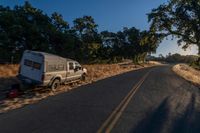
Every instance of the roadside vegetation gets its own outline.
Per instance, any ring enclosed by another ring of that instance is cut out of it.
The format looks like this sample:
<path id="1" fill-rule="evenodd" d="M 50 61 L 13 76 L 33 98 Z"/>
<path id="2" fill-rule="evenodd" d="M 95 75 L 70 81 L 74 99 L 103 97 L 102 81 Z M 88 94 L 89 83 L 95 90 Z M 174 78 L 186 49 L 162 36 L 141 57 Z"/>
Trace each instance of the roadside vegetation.
<path id="1" fill-rule="evenodd" d="M 180 76 L 194 84 L 200 87 L 200 62 L 196 61 L 198 60 L 198 56 L 192 55 L 183 55 L 177 54 L 179 53 L 173 54 L 169 53 L 165 58 L 161 53 L 159 56 L 160 57 L 154 57 L 152 56 L 147 58 L 151 58 L 150 59 L 155 61 L 168 63 L 175 64 L 172 68 L 173 71 Z"/>
<path id="2" fill-rule="evenodd" d="M 173 67 L 173 71 L 185 79 L 200 87 L 200 71 L 197 70 L 185 64 L 178 64 Z"/>
<path id="3" fill-rule="evenodd" d="M 187 64 L 192 67 L 198 70 L 200 70 L 200 62 L 198 62 L 198 56 L 196 55 L 181 55 L 177 53 L 175 54 L 168 53 L 170 54 L 166 55 L 166 57 L 165 57 L 161 54 L 160 53 L 159 57 L 149 56 L 148 58 L 151 60 L 159 61 L 160 62 L 175 63 L 183 63 Z"/>
<path id="4" fill-rule="evenodd" d="M 115 64 L 102 64 L 84 65 L 84 67 L 88 69 L 88 74 L 85 81 L 81 81 L 61 86 L 61 87 L 53 91 L 52 91 L 48 89 L 40 88 L 30 89 L 26 91 L 21 93 L 17 98 L 11 99 L 7 99 L 1 100 L 0 98 L 0 113 L 6 112 L 6 111 L 22 107 L 29 104 L 35 103 L 50 96 L 56 95 L 60 93 L 67 92 L 78 87 L 79 86 L 95 82 L 95 81 L 110 77 L 116 75 L 133 70 L 141 69 L 142 68 L 149 67 L 157 65 L 156 61 L 152 63 L 147 63 L 140 65 L 136 65 L 132 63 L 128 63 L 124 62 L 125 63 Z M 0 65 L 0 93 L 3 89 L 4 90 L 11 86 L 10 85 L 18 82 L 17 78 L 16 77 L 19 66 L 20 65 Z"/>
<path id="5" fill-rule="evenodd" d="M 158 65 L 160 64 L 156 62 L 153 62 L 145 63 L 138 65 L 137 65 L 131 62 L 128 63 L 124 62 L 126 63 L 112 64 L 99 64 L 83 65 L 88 71 L 88 73 L 85 81 L 83 82 L 88 83 L 89 83 L 102 79 L 115 75 L 125 72 L 151 66 Z M 11 85 L 19 82 L 16 77 L 16 76 L 18 73 L 19 65 L 12 65 L 6 64 L 8 65 L 0 65 L 0 83 L 1 81 L 0 87 L 0 91 L 3 90 L 7 89 L 12 86 Z"/>

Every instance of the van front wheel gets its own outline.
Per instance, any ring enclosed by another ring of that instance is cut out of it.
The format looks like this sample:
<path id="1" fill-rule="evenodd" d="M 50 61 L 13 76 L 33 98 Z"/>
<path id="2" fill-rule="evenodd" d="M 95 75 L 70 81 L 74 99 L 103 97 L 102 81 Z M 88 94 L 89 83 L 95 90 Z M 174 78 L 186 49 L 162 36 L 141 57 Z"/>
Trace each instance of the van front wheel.
<path id="1" fill-rule="evenodd" d="M 60 87 L 60 81 L 57 79 L 55 79 L 52 84 L 51 86 L 51 90 L 54 90 Z"/>
<path id="2" fill-rule="evenodd" d="M 82 74 L 81 79 L 83 81 L 87 80 L 86 79 L 86 74 L 84 74 L 86 73 Z"/>

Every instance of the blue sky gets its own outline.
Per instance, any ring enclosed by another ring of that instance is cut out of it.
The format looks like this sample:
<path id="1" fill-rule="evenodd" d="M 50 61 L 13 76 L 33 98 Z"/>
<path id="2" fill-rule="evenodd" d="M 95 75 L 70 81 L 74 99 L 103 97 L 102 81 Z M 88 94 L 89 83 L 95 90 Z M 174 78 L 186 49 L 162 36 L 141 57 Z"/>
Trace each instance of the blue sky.
<path id="1" fill-rule="evenodd" d="M 91 15 L 99 26 L 98 29 L 100 31 L 107 30 L 115 32 L 123 29 L 123 27 L 133 27 L 133 26 L 142 30 L 148 29 L 149 25 L 147 20 L 147 16 L 146 14 L 150 12 L 152 8 L 155 8 L 168 0 L 53 0 L 28 0 L 33 6 L 43 10 L 45 13 L 50 14 L 54 12 L 58 12 L 63 15 L 64 19 L 71 24 L 74 19 L 80 17 L 84 15 Z M 170 40 L 164 40 L 160 45 L 157 51 L 156 55 L 161 53 L 164 55 L 168 54 L 169 52 L 174 53 L 178 52 L 181 54 L 197 54 L 197 47 L 190 47 L 187 51 L 183 51 L 176 43 L 176 41 L 172 41 Z M 7 6 L 21 5 L 24 3 L 24 0 L 1 0 L 0 5 Z"/>

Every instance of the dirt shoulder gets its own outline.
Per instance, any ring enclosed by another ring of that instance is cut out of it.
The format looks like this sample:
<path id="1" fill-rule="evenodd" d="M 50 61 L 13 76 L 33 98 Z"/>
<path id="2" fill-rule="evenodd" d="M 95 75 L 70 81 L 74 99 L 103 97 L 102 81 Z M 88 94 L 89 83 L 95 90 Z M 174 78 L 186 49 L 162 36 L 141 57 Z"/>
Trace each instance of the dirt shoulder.
<path id="1" fill-rule="evenodd" d="M 191 67 L 186 64 L 178 64 L 174 66 L 173 66 L 172 70 L 180 76 L 196 85 L 200 87 L 200 71 L 195 69 Z"/>
<path id="2" fill-rule="evenodd" d="M 159 64 L 151 63 L 150 63 L 139 65 L 132 64 L 130 63 L 128 64 L 124 63 L 126 64 L 120 63 L 122 64 L 102 64 L 88 65 L 84 65 L 85 68 L 87 68 L 88 73 L 87 77 L 85 81 L 81 81 L 71 84 L 66 85 L 62 85 L 60 88 L 55 91 L 51 91 L 47 89 L 40 88 L 36 88 L 33 90 L 27 91 L 20 96 L 16 98 L 12 99 L 8 99 L 2 100 L 0 102 L 0 113 L 1 113 L 14 109 L 22 107 L 29 104 L 35 103 L 50 96 L 56 95 L 60 93 L 67 92 L 80 86 L 87 84 L 106 78 L 116 75 L 126 72 L 154 66 Z M 5 90 L 5 89 L 9 88 L 10 85 L 18 81 L 17 80 L 15 76 L 16 76 L 19 65 L 1 65 L 0 68 L 0 81 L 1 83 L 0 88 L 0 92 L 1 94 L 1 90 Z"/>

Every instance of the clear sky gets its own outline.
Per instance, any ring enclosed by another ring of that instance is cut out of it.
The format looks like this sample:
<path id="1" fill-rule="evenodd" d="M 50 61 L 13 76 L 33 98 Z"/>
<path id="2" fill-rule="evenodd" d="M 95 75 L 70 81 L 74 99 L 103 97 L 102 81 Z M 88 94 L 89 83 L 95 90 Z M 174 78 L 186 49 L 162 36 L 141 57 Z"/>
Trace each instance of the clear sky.
<path id="1" fill-rule="evenodd" d="M 71 24 L 74 19 L 80 17 L 84 15 L 91 15 L 99 26 L 98 29 L 100 31 L 107 30 L 115 32 L 123 29 L 123 27 L 133 27 L 133 26 L 142 30 L 148 29 L 149 25 L 147 19 L 147 14 L 154 8 L 167 1 L 168 0 L 28 0 L 33 6 L 43 10 L 45 13 L 50 14 L 54 12 L 57 12 L 63 15 L 64 19 Z M 157 55 L 161 53 L 164 55 L 168 54 L 169 52 L 173 53 L 177 52 L 181 54 L 197 54 L 197 47 L 192 47 L 185 51 L 184 51 L 177 45 L 176 41 L 171 41 L 170 39 L 162 42 L 159 47 L 156 54 Z M 0 0 L 0 5 L 13 7 L 15 5 L 22 5 L 24 2 L 24 0 Z"/>

